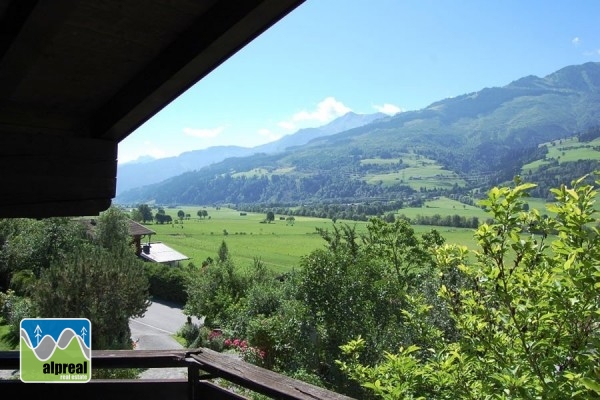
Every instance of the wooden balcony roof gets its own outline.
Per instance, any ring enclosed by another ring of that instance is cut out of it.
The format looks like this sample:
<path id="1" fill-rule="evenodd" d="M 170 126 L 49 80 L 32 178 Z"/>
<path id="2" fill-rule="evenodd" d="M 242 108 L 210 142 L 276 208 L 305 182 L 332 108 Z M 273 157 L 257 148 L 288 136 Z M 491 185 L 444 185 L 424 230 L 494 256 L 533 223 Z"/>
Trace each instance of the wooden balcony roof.
<path id="1" fill-rule="evenodd" d="M 92 216 L 107 209 L 115 195 L 118 143 L 164 107 L 256 37 L 301 4 L 303 0 L 52 0 L 0 0 L 0 217 Z"/>

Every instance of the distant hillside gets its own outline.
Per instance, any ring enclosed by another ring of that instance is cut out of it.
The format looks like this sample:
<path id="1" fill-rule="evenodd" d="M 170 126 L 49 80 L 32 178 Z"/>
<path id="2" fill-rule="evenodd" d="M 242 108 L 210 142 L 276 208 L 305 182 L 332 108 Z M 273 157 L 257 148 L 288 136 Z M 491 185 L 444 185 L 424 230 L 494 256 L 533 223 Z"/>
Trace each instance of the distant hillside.
<path id="1" fill-rule="evenodd" d="M 216 146 L 205 149 L 186 152 L 176 157 L 157 159 L 145 157 L 141 160 L 120 165 L 117 169 L 117 195 L 130 189 L 163 181 L 171 177 L 190 171 L 198 170 L 204 167 L 224 160 L 231 157 L 244 157 L 259 153 L 274 153 L 282 151 L 289 147 L 304 145 L 312 139 L 341 132 L 345 130 L 367 124 L 386 115 L 381 113 L 367 114 L 358 114 L 350 112 L 321 127 L 302 129 L 291 135 L 287 135 L 276 141 L 251 148 L 235 146 Z"/>
<path id="2" fill-rule="evenodd" d="M 600 62 L 566 67 L 543 78 L 532 76 L 521 78 L 502 87 L 485 88 L 480 91 L 438 101 L 421 110 L 401 113 L 391 117 L 379 118 L 367 124 L 324 136 L 318 136 L 307 142 L 277 153 L 231 158 L 159 183 L 123 193 L 117 197 L 116 202 L 131 203 L 154 200 L 163 204 L 266 203 L 298 203 L 332 201 L 381 201 L 402 199 L 414 201 L 420 197 L 442 194 L 465 195 L 511 179 L 525 165 L 545 158 L 549 148 L 543 144 L 577 135 L 589 128 L 600 125 Z M 563 170 L 568 170 L 569 164 L 561 164 Z M 588 168 L 594 168 L 598 163 L 591 162 Z"/>

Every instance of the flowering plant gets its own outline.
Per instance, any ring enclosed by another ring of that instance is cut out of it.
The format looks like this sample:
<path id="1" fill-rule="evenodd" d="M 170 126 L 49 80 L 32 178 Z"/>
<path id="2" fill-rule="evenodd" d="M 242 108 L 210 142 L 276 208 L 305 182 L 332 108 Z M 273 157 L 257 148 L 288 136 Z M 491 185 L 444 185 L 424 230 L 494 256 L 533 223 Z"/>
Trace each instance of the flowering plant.
<path id="1" fill-rule="evenodd" d="M 237 339 L 226 339 L 224 342 L 224 347 L 227 349 L 231 349 L 239 352 L 243 360 L 256 365 L 263 365 L 266 354 L 265 351 L 258 348 L 249 346 L 246 340 L 242 340 L 235 338 Z"/>

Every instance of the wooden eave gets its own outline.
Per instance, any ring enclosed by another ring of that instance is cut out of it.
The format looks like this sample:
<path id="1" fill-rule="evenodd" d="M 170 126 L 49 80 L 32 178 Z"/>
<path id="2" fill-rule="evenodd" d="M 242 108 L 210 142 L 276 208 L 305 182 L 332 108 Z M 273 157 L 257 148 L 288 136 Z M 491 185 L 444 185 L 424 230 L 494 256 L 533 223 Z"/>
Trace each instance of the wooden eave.
<path id="1" fill-rule="evenodd" d="M 93 216 L 108 208 L 115 193 L 118 143 L 176 98 L 251 41 L 302 3 L 305 0 L 50 0 L 0 0 L 0 217 Z"/>

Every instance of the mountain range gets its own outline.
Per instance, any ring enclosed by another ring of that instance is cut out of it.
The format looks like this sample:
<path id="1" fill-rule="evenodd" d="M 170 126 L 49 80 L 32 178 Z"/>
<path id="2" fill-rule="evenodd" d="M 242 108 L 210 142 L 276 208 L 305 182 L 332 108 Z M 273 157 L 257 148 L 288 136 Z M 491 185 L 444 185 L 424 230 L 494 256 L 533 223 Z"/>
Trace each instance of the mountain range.
<path id="1" fill-rule="evenodd" d="M 153 201 L 164 204 L 275 203 L 297 204 L 312 201 L 346 201 L 350 199 L 392 199 L 414 197 L 415 193 L 471 191 L 511 179 L 525 164 L 546 158 L 549 143 L 575 136 L 600 125 L 600 63 L 587 63 L 580 65 L 568 66 L 544 77 L 527 76 L 500 87 L 493 87 L 436 102 L 421 110 L 403 112 L 393 116 L 348 114 L 326 126 L 297 132 L 276 142 L 250 149 L 236 147 L 214 148 L 186 153 L 176 158 L 159 160 L 140 165 L 123 165 L 118 172 L 119 190 L 115 202 L 129 204 Z M 135 175 L 138 186 L 127 182 Z M 423 178 L 428 178 L 427 185 L 418 186 Z"/>
<path id="2" fill-rule="evenodd" d="M 295 146 L 301 146 L 316 138 L 337 133 L 367 124 L 386 115 L 382 113 L 366 114 L 358 114 L 349 112 L 322 127 L 300 129 L 296 133 L 285 136 L 278 140 L 262 145 L 250 148 L 237 146 L 216 146 L 205 149 L 185 152 L 178 156 L 158 159 L 150 157 L 143 157 L 131 162 L 118 165 L 117 172 L 117 195 L 132 188 L 156 183 L 188 171 L 198 170 L 208 165 L 219 162 L 231 157 L 245 157 L 260 153 L 276 153 Z"/>

